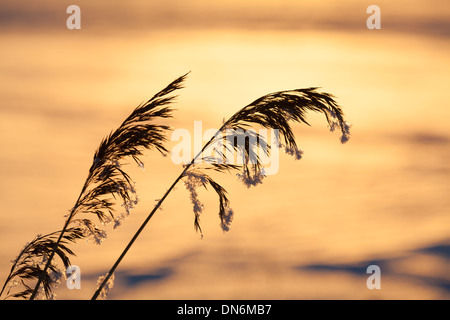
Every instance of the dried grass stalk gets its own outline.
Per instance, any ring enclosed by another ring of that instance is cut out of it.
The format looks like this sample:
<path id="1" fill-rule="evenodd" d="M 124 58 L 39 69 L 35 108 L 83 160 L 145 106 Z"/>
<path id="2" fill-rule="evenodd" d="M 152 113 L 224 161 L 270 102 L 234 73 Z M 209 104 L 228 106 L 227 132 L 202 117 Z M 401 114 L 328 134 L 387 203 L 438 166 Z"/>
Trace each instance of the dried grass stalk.
<path id="1" fill-rule="evenodd" d="M 204 209 L 203 205 L 198 199 L 196 188 L 211 186 L 219 198 L 219 215 L 221 228 L 228 232 L 234 214 L 232 209 L 230 208 L 226 190 L 204 171 L 210 169 L 221 172 L 242 171 L 237 176 L 249 187 L 261 183 L 264 176 L 263 167 L 254 145 L 250 144 L 257 142 L 257 147 L 261 148 L 264 153 L 269 154 L 272 147 L 282 147 L 289 154 L 301 159 L 302 152 L 297 146 L 290 122 L 301 122 L 309 125 L 306 119 L 306 111 L 320 112 L 324 114 L 332 132 L 339 127 L 342 133 L 341 143 L 347 142 L 350 135 L 350 124 L 344 121 L 342 110 L 335 101 L 333 96 L 327 93 L 318 92 L 316 88 L 308 88 L 272 93 L 261 97 L 234 114 L 231 118 L 227 120 L 212 138 L 205 144 L 200 152 L 186 165 L 181 173 L 154 207 L 114 264 L 92 297 L 93 301 L 100 295 L 104 287 L 126 254 L 152 217 L 179 181 L 184 180 L 185 186 L 189 192 L 193 206 L 195 230 L 202 232 L 200 225 L 200 216 Z M 282 141 L 278 141 L 276 146 L 272 146 L 260 135 L 255 133 L 254 139 L 247 139 L 242 145 L 234 142 L 244 131 L 255 126 L 260 126 L 279 130 Z M 216 143 L 222 144 L 226 150 L 239 152 L 244 155 L 243 165 L 232 164 L 226 163 L 225 152 L 216 149 L 219 157 L 213 159 L 209 156 L 203 158 L 203 151 Z"/>
<path id="2" fill-rule="evenodd" d="M 74 242 L 79 239 L 90 239 L 100 245 L 106 237 L 106 231 L 96 224 L 106 225 L 114 221 L 114 226 L 118 226 L 138 201 L 133 180 L 124 170 L 122 160 L 129 158 L 133 159 L 141 168 L 143 164 L 140 158 L 144 149 L 155 149 L 164 155 L 168 152 L 164 145 L 167 139 L 166 134 L 171 130 L 169 126 L 157 123 L 161 120 L 172 117 L 172 110 L 169 106 L 176 97 L 170 94 L 181 88 L 186 75 L 175 80 L 149 100 L 139 105 L 123 122 L 118 128 L 101 141 L 100 145 L 96 151 L 86 180 L 75 204 L 68 214 L 62 230 L 43 236 L 39 236 L 25 246 L 13 263 L 11 271 L 6 280 L 0 295 L 12 284 L 17 284 L 23 287 L 22 291 L 9 295 L 11 287 L 7 291 L 8 297 L 20 297 L 33 300 L 41 290 L 44 298 L 52 298 L 52 289 L 56 283 L 51 275 L 59 270 L 54 260 L 56 254 L 66 268 L 69 264 L 68 255 L 75 255 L 66 245 L 70 242 Z M 126 210 L 117 216 L 115 209 L 119 203 Z M 33 290 L 31 282 L 35 282 Z"/>
<path id="3" fill-rule="evenodd" d="M 95 153 L 92 165 L 76 203 L 67 216 L 62 230 L 42 236 L 38 236 L 24 247 L 12 264 L 11 270 L 0 293 L 0 297 L 6 290 L 7 297 L 35 298 L 38 293 L 45 298 L 51 298 L 53 294 L 52 290 L 63 276 L 54 258 L 56 254 L 66 269 L 70 264 L 69 256 L 75 254 L 67 245 L 81 239 L 93 239 L 95 243 L 101 244 L 106 235 L 106 230 L 99 228 L 95 222 L 106 225 L 112 222 L 116 228 L 138 202 L 133 179 L 124 171 L 122 161 L 126 158 L 131 158 L 140 166 L 144 166 L 140 158 L 144 149 L 155 149 L 165 155 L 168 151 L 164 145 L 169 127 L 155 121 L 172 117 L 172 109 L 168 106 L 175 98 L 169 94 L 181 88 L 187 74 L 175 80 L 151 99 L 137 107 L 118 128 L 104 139 Z M 307 124 L 306 111 L 320 112 L 324 114 L 331 131 L 339 128 L 342 132 L 341 143 L 347 142 L 350 135 L 350 125 L 344 121 L 342 110 L 330 94 L 318 92 L 317 87 L 277 92 L 263 96 L 240 110 L 224 123 L 214 136 L 204 145 L 202 149 L 184 168 L 180 174 L 149 214 L 107 274 L 99 279 L 98 288 L 92 298 L 105 297 L 112 287 L 115 270 L 154 214 L 177 184 L 182 180 L 190 194 L 190 198 L 193 205 L 195 230 L 202 232 L 200 225 L 200 216 L 204 209 L 203 204 L 199 201 L 196 189 L 200 187 L 210 187 L 218 194 L 220 225 L 223 231 L 228 231 L 234 215 L 225 189 L 206 172 L 211 169 L 222 173 L 238 171 L 237 176 L 248 187 L 257 185 L 263 181 L 264 175 L 263 165 L 256 149 L 262 150 L 266 155 L 270 154 L 272 148 L 283 148 L 286 153 L 300 159 L 303 153 L 297 146 L 290 122 L 299 122 Z M 272 145 L 256 132 L 251 133 L 252 139 L 243 138 L 244 131 L 257 126 L 269 129 L 278 129 L 281 139 Z M 227 151 L 237 152 L 243 156 L 242 164 L 228 164 L 225 155 Z M 203 152 L 216 143 L 221 144 L 225 149 L 216 149 L 215 157 L 203 156 Z M 126 211 L 117 216 L 115 207 L 120 202 Z M 22 291 L 11 293 L 12 288 L 17 285 L 22 286 Z M 35 281 L 34 290 L 30 283 Z"/>

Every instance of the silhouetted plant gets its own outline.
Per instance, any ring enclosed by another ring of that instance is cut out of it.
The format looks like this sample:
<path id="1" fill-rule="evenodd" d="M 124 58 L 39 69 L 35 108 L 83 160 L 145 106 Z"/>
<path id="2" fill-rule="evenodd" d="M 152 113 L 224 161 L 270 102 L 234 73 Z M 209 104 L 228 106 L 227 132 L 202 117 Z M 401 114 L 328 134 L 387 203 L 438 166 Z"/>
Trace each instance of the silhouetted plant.
<path id="1" fill-rule="evenodd" d="M 52 288 L 56 286 L 63 277 L 63 273 L 54 261 L 49 262 L 49 257 L 53 252 L 58 255 L 66 269 L 70 264 L 69 255 L 75 255 L 67 246 L 67 244 L 83 237 L 83 230 L 80 228 L 68 228 L 63 235 L 58 244 L 57 241 L 62 231 L 55 232 L 45 235 L 38 235 L 29 243 L 27 243 L 17 257 L 12 261 L 12 265 L 10 273 L 7 278 L 0 293 L 0 297 L 7 287 L 6 293 L 7 297 L 16 297 L 27 298 L 32 294 L 33 290 L 26 282 L 33 279 L 37 279 L 41 278 L 44 294 L 48 298 L 53 297 Z M 25 289 L 13 294 L 9 294 L 12 288 L 21 284 Z M 43 271 L 48 262 L 48 269 L 51 271 L 43 272 Z"/>
<path id="2" fill-rule="evenodd" d="M 175 97 L 169 94 L 181 88 L 187 74 L 174 81 L 148 101 L 138 106 L 115 131 L 103 139 L 95 153 L 88 175 L 77 200 L 67 216 L 62 230 L 42 236 L 38 235 L 33 241 L 27 244 L 12 263 L 11 270 L 3 286 L 0 297 L 6 289 L 6 297 L 17 297 L 33 299 L 39 294 L 44 298 L 53 298 L 53 289 L 64 276 L 54 259 L 56 254 L 66 269 L 70 264 L 69 256 L 74 254 L 67 245 L 81 239 L 90 239 L 100 245 L 106 236 L 106 230 L 98 227 L 96 221 L 106 226 L 112 222 L 115 229 L 137 204 L 138 199 L 133 180 L 124 170 L 122 162 L 125 158 L 132 158 L 139 166 L 144 167 L 140 157 L 144 149 L 156 149 L 165 156 L 168 152 L 165 145 L 170 127 L 155 121 L 172 117 L 172 109 L 168 106 Z M 283 148 L 286 153 L 300 159 L 303 153 L 297 146 L 290 122 L 306 123 L 306 111 L 320 112 L 324 114 L 331 130 L 340 129 L 342 133 L 341 142 L 348 142 L 350 125 L 344 121 L 342 109 L 338 106 L 331 94 L 317 92 L 317 88 L 308 88 L 272 93 L 261 97 L 237 112 L 224 123 L 191 161 L 183 166 L 183 170 L 153 208 L 107 274 L 98 279 L 98 288 L 91 299 L 104 298 L 113 286 L 115 270 L 152 217 L 181 179 L 190 195 L 194 214 L 194 228 L 203 235 L 200 225 L 200 217 L 204 208 L 198 197 L 196 189 L 200 187 L 210 187 L 218 194 L 220 226 L 224 231 L 228 231 L 234 215 L 225 188 L 208 174 L 208 170 L 213 170 L 221 173 L 236 172 L 238 178 L 248 187 L 259 185 L 265 176 L 263 163 L 257 150 L 268 156 L 273 148 Z M 279 134 L 274 144 L 266 141 L 265 137 L 251 130 L 257 126 L 268 129 L 276 129 Z M 242 163 L 238 164 L 228 162 L 225 155 L 230 152 L 237 153 L 241 156 Z M 120 202 L 126 211 L 116 215 L 116 206 Z M 22 291 L 10 293 L 13 286 L 22 286 Z M 214 150 L 214 157 L 208 151 Z"/>
<path id="3" fill-rule="evenodd" d="M 69 265 L 68 255 L 75 254 L 65 245 L 82 238 L 92 240 L 97 244 L 101 244 L 106 236 L 106 230 L 98 227 L 97 222 L 105 226 L 112 222 L 116 228 L 136 205 L 138 201 L 133 180 L 124 170 L 121 161 L 127 158 L 132 158 L 141 168 L 143 164 L 139 158 L 144 149 L 155 149 L 164 155 L 168 152 L 164 145 L 170 126 L 154 123 L 158 120 L 172 117 L 172 109 L 168 106 L 176 96 L 169 96 L 173 92 L 181 88 L 186 74 L 171 83 L 148 101 L 138 106 L 123 122 L 115 131 L 102 140 L 96 152 L 86 180 L 75 204 L 68 214 L 62 230 L 43 236 L 37 236 L 33 241 L 26 245 L 13 262 L 11 271 L 6 280 L 1 293 L 8 287 L 8 294 L 13 286 L 22 286 L 24 290 L 7 296 L 34 299 L 38 293 L 43 293 L 43 298 L 52 298 L 52 288 L 56 286 L 55 274 L 63 275 L 54 260 L 55 254 L 59 257 L 65 267 Z M 115 206 L 120 202 L 125 211 L 117 215 Z M 38 280 L 33 286 L 30 282 Z"/>

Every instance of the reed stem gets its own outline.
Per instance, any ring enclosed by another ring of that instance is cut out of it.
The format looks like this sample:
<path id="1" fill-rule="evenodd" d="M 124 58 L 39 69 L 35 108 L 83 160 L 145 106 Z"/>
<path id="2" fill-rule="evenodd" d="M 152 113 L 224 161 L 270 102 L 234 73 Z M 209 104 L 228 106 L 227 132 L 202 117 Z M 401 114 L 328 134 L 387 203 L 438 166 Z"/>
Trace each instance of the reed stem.
<path id="1" fill-rule="evenodd" d="M 76 202 L 76 204 L 72 209 L 62 229 L 50 255 L 43 270 L 40 275 L 33 291 L 29 299 L 30 300 L 34 300 L 34 299 L 38 292 L 40 286 L 43 279 L 43 275 L 45 275 L 55 255 L 57 249 L 62 239 L 65 232 L 66 232 L 67 228 L 70 223 L 75 212 L 75 209 L 81 198 L 87 187 L 87 181 L 86 181 L 78 198 Z"/>
<path id="2" fill-rule="evenodd" d="M 140 234 L 144 229 L 153 216 L 160 206 L 176 185 L 183 177 L 184 175 L 195 162 L 196 160 L 210 144 L 216 137 L 218 133 L 222 131 L 225 126 L 224 124 L 211 139 L 205 144 L 200 152 L 194 157 L 190 163 L 186 165 L 186 166 L 182 172 L 173 183 L 163 196 L 158 202 L 150 213 L 141 225 L 127 245 L 106 276 L 90 300 L 96 300 L 101 292 L 103 288 L 110 278 L 131 247 L 134 243 Z"/>

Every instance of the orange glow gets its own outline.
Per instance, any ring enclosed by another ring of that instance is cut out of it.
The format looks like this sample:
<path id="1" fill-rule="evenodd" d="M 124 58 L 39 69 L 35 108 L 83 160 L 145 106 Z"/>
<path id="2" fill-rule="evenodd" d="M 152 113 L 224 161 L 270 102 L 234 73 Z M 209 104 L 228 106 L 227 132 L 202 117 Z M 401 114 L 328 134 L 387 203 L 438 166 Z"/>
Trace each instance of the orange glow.
<path id="1" fill-rule="evenodd" d="M 217 176 L 227 189 L 235 215 L 230 231 L 224 234 L 219 226 L 216 194 L 199 192 L 206 208 L 202 218 L 203 240 L 195 233 L 189 195 L 182 184 L 170 195 L 118 269 L 111 299 L 448 299 L 450 239 L 450 159 L 449 34 L 436 33 L 429 21 L 448 19 L 442 16 L 444 11 L 425 3 L 409 6 L 379 0 L 383 19 L 381 30 L 370 31 L 365 28 L 366 10 L 358 1 L 323 2 L 274 1 L 224 2 L 208 8 L 208 1 L 188 1 L 193 5 L 154 7 L 146 1 L 130 2 L 129 7 L 109 7 L 109 1 L 78 3 L 82 11 L 82 30 L 66 30 L 64 10 L 44 1 L 43 6 L 50 17 L 48 22 L 10 23 L 0 33 L 0 178 L 0 283 L 6 278 L 12 260 L 25 243 L 38 234 L 59 230 L 80 189 L 100 140 L 123 121 L 132 109 L 182 74 L 191 71 L 184 89 L 178 92 L 175 118 L 167 122 L 174 128 L 192 129 L 194 120 L 203 120 L 203 128 L 215 128 L 240 108 L 267 93 L 295 88 L 316 87 L 335 96 L 352 126 L 350 142 L 341 146 L 338 134 L 329 132 L 323 116 L 308 114 L 311 126 L 295 125 L 298 146 L 305 152 L 300 162 L 281 154 L 279 174 L 268 177 L 259 187 L 247 189 L 233 176 Z M 62 284 L 56 292 L 59 299 L 88 299 L 94 294 L 96 277 L 106 273 L 155 203 L 183 169 L 153 152 L 146 152 L 144 172 L 131 163 L 130 167 L 141 201 L 121 228 L 110 232 L 104 245 L 77 243 L 73 263 L 81 267 L 82 290 L 69 290 Z M 365 268 L 374 262 L 381 264 L 382 290 L 367 290 Z M 142 11 L 159 20 L 148 22 Z M 303 16 L 307 25 L 293 23 Z M 280 18 L 286 7 L 288 22 Z M 433 1 L 444 7 L 449 5 L 444 1 Z M 352 267 L 360 267 L 363 273 L 356 273 Z M 300 12 L 309 6 L 310 14 Z M 171 21 L 175 11 L 178 22 Z"/>

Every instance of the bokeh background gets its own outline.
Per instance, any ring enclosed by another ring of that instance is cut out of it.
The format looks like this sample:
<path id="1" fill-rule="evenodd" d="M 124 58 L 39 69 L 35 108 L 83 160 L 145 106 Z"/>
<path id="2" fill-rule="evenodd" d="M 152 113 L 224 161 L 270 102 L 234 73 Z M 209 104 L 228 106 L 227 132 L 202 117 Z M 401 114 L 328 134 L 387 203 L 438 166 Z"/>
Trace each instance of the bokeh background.
<path id="1" fill-rule="evenodd" d="M 314 86 L 334 95 L 353 125 L 350 142 L 341 146 L 338 133 L 330 133 L 322 116 L 309 114 L 311 126 L 295 126 L 298 144 L 305 152 L 300 162 L 282 153 L 279 173 L 269 177 L 257 188 L 246 189 L 233 175 L 217 177 L 227 189 L 235 215 L 230 232 L 222 233 L 217 214 L 217 200 L 213 192 L 199 192 L 206 209 L 202 217 L 203 239 L 194 231 L 192 210 L 188 193 L 181 183 L 156 214 L 117 270 L 112 299 L 449 299 L 450 293 L 450 99 L 448 91 L 450 68 L 450 3 L 444 0 L 422 1 L 274 1 L 134 0 L 118 3 L 107 1 L 4 1 L 0 5 L 0 280 L 5 281 L 13 257 L 38 233 L 44 234 L 60 229 L 82 186 L 94 152 L 102 138 L 121 123 L 131 110 L 182 74 L 192 71 L 176 103 L 175 119 L 168 122 L 175 128 L 193 129 L 194 120 L 202 120 L 204 130 L 217 127 L 241 107 L 270 92 Z M 183 168 L 154 152 L 147 152 L 144 171 L 132 164 L 128 165 L 141 200 L 123 226 L 108 233 L 108 239 L 100 246 L 82 241 L 72 248 L 78 254 L 71 262 L 81 268 L 81 290 L 68 290 L 63 282 L 56 292 L 58 299 L 89 299 L 95 290 L 97 277 L 106 273 L 148 213 Z M 66 29 L 67 7 L 73 3 L 81 7 L 81 30 Z M 367 7 L 373 3 L 381 8 L 381 30 L 366 29 Z M 373 263 L 381 267 L 381 290 L 368 290 L 366 268 Z"/>

